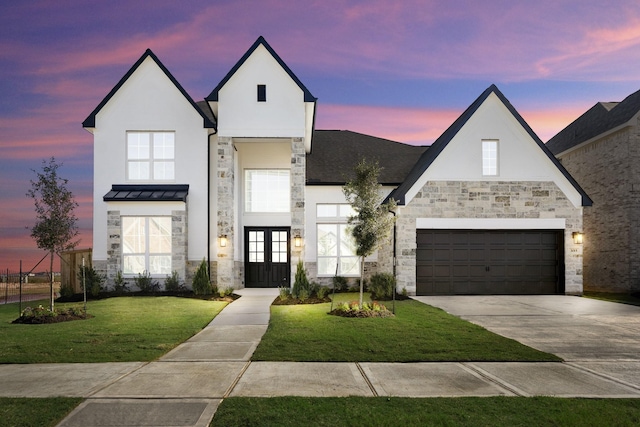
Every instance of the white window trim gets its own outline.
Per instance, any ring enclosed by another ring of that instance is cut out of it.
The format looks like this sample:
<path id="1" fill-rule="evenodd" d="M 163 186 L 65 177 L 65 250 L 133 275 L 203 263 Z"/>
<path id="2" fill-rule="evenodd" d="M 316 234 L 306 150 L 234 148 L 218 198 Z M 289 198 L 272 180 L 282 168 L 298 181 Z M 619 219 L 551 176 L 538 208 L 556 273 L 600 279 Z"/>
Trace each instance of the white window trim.
<path id="1" fill-rule="evenodd" d="M 175 131 L 152 131 L 132 130 L 126 131 L 125 152 L 125 164 L 126 182 L 143 183 L 147 183 L 151 182 L 156 183 L 166 183 L 175 182 L 176 168 L 175 169 L 176 146 L 176 140 Z M 141 134 L 149 134 L 149 159 L 129 159 L 129 135 L 134 133 Z M 174 147 L 173 158 L 171 159 L 155 159 L 154 153 L 153 134 L 164 134 L 169 133 L 173 134 Z M 155 161 L 166 163 L 173 163 L 174 171 L 174 176 L 170 179 L 155 179 L 154 174 L 154 163 Z M 148 163 L 149 167 L 149 179 L 134 179 L 129 176 L 129 165 L 134 162 L 139 163 Z"/>
<path id="2" fill-rule="evenodd" d="M 482 176 L 490 177 L 499 176 L 500 172 L 500 161 L 499 163 L 500 156 L 499 145 L 499 140 L 495 139 L 483 139 L 481 142 L 482 172 Z M 489 164 L 490 160 L 492 160 L 485 157 L 485 143 L 495 143 L 495 173 L 485 173 L 486 169 L 494 165 Z"/>
<path id="3" fill-rule="evenodd" d="M 145 252 L 133 253 L 124 254 L 124 241 L 121 245 L 121 251 L 122 273 L 125 278 L 134 278 L 138 276 L 138 273 L 124 273 L 125 257 L 128 256 L 144 256 L 145 260 L 145 270 L 143 271 L 150 273 L 149 269 L 150 267 L 150 256 L 168 256 L 172 258 L 173 244 L 173 240 L 171 243 L 171 252 L 166 253 L 164 252 L 151 253 L 149 250 L 149 240 L 150 236 L 149 229 L 149 220 L 152 218 L 172 218 L 165 215 L 127 215 L 121 217 L 121 232 L 122 240 L 124 240 L 124 218 L 143 218 L 145 221 L 144 228 L 145 226 Z M 162 273 L 158 274 L 149 274 L 154 278 L 164 278 L 166 275 Z M 173 231 L 171 224 L 170 233 L 171 240 Z"/>

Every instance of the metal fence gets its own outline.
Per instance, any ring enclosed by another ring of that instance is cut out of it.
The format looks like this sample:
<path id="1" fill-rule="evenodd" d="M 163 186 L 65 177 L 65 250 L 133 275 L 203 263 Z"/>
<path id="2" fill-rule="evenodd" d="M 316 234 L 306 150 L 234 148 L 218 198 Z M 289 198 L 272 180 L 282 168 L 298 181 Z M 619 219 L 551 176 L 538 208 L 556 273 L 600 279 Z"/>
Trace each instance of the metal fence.
<path id="1" fill-rule="evenodd" d="M 0 304 L 34 301 L 44 299 L 48 299 L 50 295 L 50 279 L 48 275 L 40 276 L 34 276 L 26 272 L 20 271 L 13 271 L 5 269 L 0 272 Z M 58 293 L 60 289 L 59 276 L 54 283 L 54 292 Z"/>

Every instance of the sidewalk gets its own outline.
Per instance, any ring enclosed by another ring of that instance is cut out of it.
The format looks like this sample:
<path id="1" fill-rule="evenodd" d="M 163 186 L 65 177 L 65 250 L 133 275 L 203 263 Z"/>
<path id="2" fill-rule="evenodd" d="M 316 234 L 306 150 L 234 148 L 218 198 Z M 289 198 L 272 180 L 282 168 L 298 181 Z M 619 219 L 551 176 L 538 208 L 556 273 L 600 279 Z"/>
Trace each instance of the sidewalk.
<path id="1" fill-rule="evenodd" d="M 155 362 L 86 364 L 0 365 L 0 396 L 23 397 L 77 396 L 87 398 L 59 426 L 95 426 L 118 425 L 141 426 L 164 425 L 187 426 L 208 426 L 221 400 L 229 396 L 258 397 L 287 396 L 391 396 L 414 397 L 489 396 L 524 396 L 547 395 L 562 397 L 640 397 L 640 361 L 600 361 L 600 368 L 588 363 L 492 363 L 488 362 L 458 363 L 342 363 L 249 362 L 250 358 L 267 328 L 270 304 L 277 295 L 277 290 L 248 290 L 238 291 L 244 296 L 227 307 L 201 332 Z"/>

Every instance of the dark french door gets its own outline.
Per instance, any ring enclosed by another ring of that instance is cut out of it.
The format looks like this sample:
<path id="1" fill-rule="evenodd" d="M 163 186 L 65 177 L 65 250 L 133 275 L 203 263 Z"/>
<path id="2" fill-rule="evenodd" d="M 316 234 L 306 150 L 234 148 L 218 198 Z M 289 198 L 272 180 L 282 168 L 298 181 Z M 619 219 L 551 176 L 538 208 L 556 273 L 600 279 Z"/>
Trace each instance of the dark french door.
<path id="1" fill-rule="evenodd" d="M 290 286 L 290 273 L 291 269 L 290 258 L 290 227 L 245 227 L 245 287 L 266 288 L 285 286 Z"/>

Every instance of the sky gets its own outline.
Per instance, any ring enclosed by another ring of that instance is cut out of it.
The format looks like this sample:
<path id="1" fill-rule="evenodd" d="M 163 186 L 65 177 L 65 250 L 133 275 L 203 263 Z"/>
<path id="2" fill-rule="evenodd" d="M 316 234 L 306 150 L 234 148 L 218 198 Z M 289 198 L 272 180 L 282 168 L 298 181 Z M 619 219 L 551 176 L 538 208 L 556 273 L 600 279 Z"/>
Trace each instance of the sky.
<path id="1" fill-rule="evenodd" d="M 489 85 L 496 84 L 542 140 L 546 141 L 599 101 L 620 101 L 640 88 L 640 14 L 637 0 L 616 0 L 616 7 L 600 0 L 467 0 L 362 0 L 289 1 L 285 0 L 134 1 L 26 0 L 1 2 L 0 13 L 0 271 L 17 270 L 21 259 L 24 271 L 32 269 L 45 254 L 29 235 L 36 218 L 33 201 L 25 196 L 43 161 L 53 156 L 62 166 L 58 173 L 65 178 L 78 203 L 79 249 L 92 247 L 92 135 L 80 125 L 148 47 L 153 51 L 195 101 L 205 98 L 260 35 L 265 39 L 317 99 L 316 129 L 346 129 L 411 144 L 430 145 Z M 45 262 L 34 271 L 47 270 Z"/>

